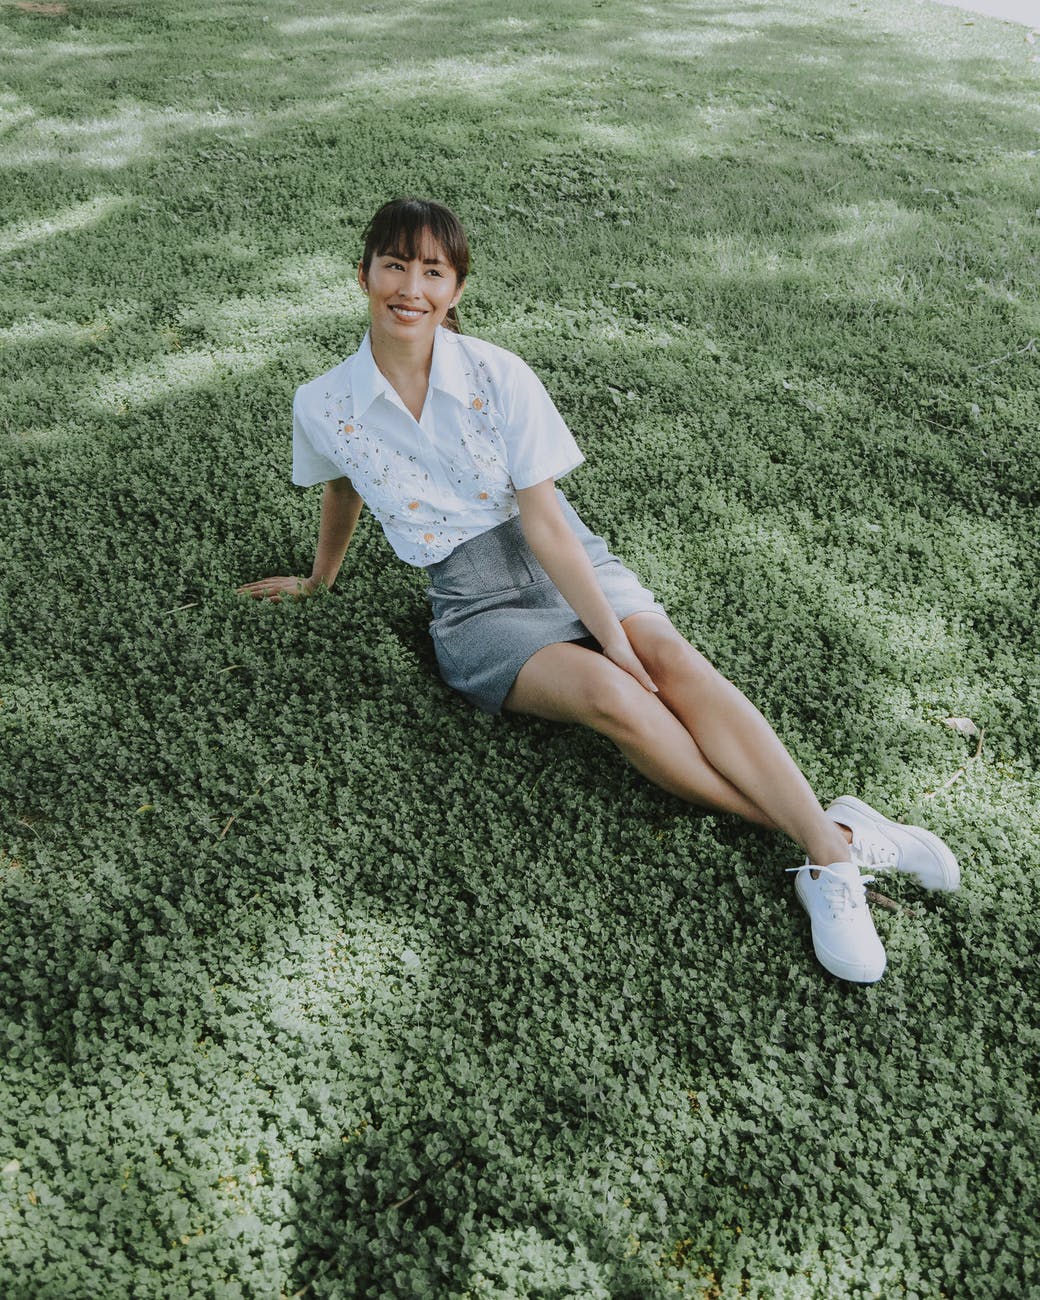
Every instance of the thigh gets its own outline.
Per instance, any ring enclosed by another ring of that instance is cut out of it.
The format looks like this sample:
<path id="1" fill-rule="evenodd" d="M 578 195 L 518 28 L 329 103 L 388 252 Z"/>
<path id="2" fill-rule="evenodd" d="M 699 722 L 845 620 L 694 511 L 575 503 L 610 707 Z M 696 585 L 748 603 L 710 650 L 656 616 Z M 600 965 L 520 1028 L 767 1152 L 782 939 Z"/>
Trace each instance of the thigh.
<path id="1" fill-rule="evenodd" d="M 630 643 L 644 667 L 654 680 L 674 669 L 688 670 L 691 664 L 707 665 L 707 661 L 674 626 L 668 617 L 655 611 L 639 611 L 620 621 Z"/>
<path id="2" fill-rule="evenodd" d="M 521 668 L 502 705 L 503 711 L 526 713 L 556 721 L 577 722 L 600 729 L 609 719 L 625 709 L 628 700 L 645 691 L 630 675 L 602 655 L 601 651 L 576 642 L 556 642 L 542 648 L 529 657 Z"/>

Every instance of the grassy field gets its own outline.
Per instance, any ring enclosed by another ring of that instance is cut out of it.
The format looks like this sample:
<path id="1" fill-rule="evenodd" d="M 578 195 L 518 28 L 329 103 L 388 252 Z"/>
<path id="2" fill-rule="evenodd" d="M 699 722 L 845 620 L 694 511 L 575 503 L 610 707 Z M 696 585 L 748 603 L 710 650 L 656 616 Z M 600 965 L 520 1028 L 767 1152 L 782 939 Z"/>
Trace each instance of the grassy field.
<path id="1" fill-rule="evenodd" d="M 1037 1076 L 1040 653 L 1038 50 L 1026 29 L 907 1 L 464 3 L 71 0 L 55 6 L 0 5 L 2 580 L 0 587 L 0 1294 L 4 1300 L 286 1300 L 739 1297 L 1024 1297 L 1040 1295 Z M 789 841 L 692 808 L 651 785 L 591 730 L 474 711 L 437 677 L 422 573 L 400 563 L 366 510 L 334 591 L 280 607 L 235 596 L 240 582 L 310 569 L 321 494 L 289 485 L 292 391 L 357 347 L 366 319 L 354 276 L 362 224 L 383 199 L 415 191 L 458 209 L 475 247 L 464 328 L 523 354 L 547 385 L 589 459 L 562 484 L 580 514 L 663 600 L 675 623 L 767 714 L 825 801 L 846 790 L 940 832 L 962 859 L 961 892 L 934 898 L 894 880 L 875 918 L 890 958 L 882 983 L 853 988 L 822 972 L 784 869 L 802 860 Z"/>

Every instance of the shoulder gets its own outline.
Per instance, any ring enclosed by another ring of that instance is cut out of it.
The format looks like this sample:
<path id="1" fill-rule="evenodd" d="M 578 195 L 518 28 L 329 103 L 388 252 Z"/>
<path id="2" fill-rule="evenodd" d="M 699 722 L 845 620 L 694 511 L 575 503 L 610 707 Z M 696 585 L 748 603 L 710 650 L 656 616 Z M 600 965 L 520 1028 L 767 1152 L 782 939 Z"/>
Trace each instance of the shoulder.
<path id="1" fill-rule="evenodd" d="M 329 396 L 334 393 L 338 395 L 348 392 L 352 373 L 359 354 L 355 353 L 338 363 L 322 374 L 298 386 L 294 393 L 293 408 L 298 415 L 327 405 Z"/>
<path id="2" fill-rule="evenodd" d="M 527 362 L 517 354 L 499 345 L 473 335 L 448 333 L 446 337 L 453 341 L 452 345 L 458 348 L 462 358 L 473 366 L 488 373 L 493 383 L 499 386 L 530 383 L 536 377 Z"/>

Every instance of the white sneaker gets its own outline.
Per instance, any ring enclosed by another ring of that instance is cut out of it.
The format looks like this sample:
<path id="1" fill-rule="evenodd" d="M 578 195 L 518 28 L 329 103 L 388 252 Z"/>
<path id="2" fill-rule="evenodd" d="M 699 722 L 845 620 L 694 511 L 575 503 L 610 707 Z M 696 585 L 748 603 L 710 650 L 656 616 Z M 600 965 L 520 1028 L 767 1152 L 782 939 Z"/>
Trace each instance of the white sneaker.
<path id="1" fill-rule="evenodd" d="M 842 979 L 862 983 L 874 983 L 882 977 L 887 963 L 885 950 L 876 932 L 865 894 L 865 884 L 874 878 L 860 875 L 856 866 L 850 862 L 816 866 L 807 861 L 802 867 L 787 869 L 796 872 L 795 887 L 797 896 L 810 917 L 813 945 L 818 960 L 828 971 Z M 814 880 L 811 871 L 819 871 L 819 876 Z"/>
<path id="2" fill-rule="evenodd" d="M 842 796 L 831 803 L 826 812 L 828 817 L 849 827 L 853 834 L 851 858 L 856 863 L 874 870 L 903 872 L 914 877 L 927 889 L 949 891 L 956 890 L 960 882 L 960 870 L 955 856 L 938 836 L 921 828 L 902 824 L 886 818 L 861 800 L 848 796 Z"/>

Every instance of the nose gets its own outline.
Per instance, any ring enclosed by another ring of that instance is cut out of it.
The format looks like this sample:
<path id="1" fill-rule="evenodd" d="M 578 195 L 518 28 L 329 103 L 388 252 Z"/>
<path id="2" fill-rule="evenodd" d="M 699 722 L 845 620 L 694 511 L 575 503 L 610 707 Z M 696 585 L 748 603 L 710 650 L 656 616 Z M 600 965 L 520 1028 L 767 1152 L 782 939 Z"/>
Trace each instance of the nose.
<path id="1" fill-rule="evenodd" d="M 413 265 L 409 269 L 405 280 L 400 286 L 400 293 L 402 298 L 413 299 L 421 296 L 420 291 L 422 272 L 422 267 Z"/>

